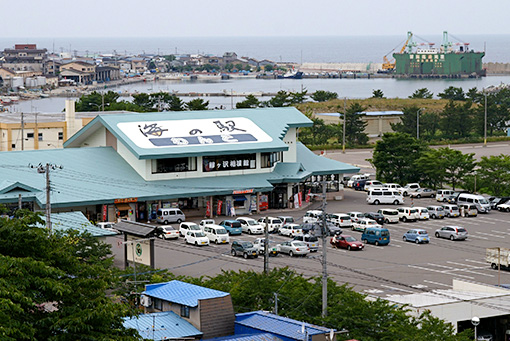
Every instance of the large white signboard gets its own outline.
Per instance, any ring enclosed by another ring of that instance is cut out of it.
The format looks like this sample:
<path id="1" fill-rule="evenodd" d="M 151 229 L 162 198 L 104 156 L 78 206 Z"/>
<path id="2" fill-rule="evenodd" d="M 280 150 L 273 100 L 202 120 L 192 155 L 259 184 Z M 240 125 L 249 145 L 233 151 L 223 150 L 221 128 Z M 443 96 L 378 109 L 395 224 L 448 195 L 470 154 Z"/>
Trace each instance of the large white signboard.
<path id="1" fill-rule="evenodd" d="M 126 122 L 117 125 L 120 130 L 140 148 L 151 148 L 184 147 L 188 146 L 238 144 L 267 142 L 271 142 L 272 138 L 267 134 L 257 125 L 249 119 L 241 117 L 231 118 L 180 120 L 152 121 Z"/>
<path id="2" fill-rule="evenodd" d="M 150 259 L 150 240 L 146 240 L 136 241 L 141 239 L 135 236 L 127 235 L 129 236 L 127 238 L 130 242 L 126 244 L 126 250 L 127 260 L 130 262 L 134 262 L 151 266 Z"/>

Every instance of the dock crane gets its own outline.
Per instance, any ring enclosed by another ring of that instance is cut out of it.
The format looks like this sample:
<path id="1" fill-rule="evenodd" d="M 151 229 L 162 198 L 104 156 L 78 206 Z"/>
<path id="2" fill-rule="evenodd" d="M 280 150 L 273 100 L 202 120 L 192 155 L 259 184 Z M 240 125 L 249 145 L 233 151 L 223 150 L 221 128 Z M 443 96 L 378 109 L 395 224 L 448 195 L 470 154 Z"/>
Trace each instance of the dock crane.
<path id="1" fill-rule="evenodd" d="M 383 59 L 382 70 L 386 72 L 393 72 L 396 66 L 396 61 L 394 60 L 390 62 L 387 56 L 394 51 L 394 49 L 387 54 L 388 55 L 383 56 Z M 412 36 L 413 36 L 412 32 L 408 32 L 407 37 L 407 39 L 402 47 L 399 53 L 403 53 L 408 46 L 411 47 Z"/>

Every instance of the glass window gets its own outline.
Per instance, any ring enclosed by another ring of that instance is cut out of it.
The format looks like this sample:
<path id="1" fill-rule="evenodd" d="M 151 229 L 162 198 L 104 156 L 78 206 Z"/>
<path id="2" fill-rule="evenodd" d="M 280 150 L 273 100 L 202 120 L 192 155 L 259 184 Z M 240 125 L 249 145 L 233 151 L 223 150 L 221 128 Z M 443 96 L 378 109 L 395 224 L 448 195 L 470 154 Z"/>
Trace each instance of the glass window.
<path id="1" fill-rule="evenodd" d="M 190 316 L 190 311 L 189 306 L 182 305 L 181 307 L 181 311 L 180 313 L 181 317 L 189 318 Z"/>
<path id="2" fill-rule="evenodd" d="M 154 302 L 154 308 L 158 310 L 162 310 L 162 300 L 158 299 L 155 298 L 153 302 Z"/>
<path id="3" fill-rule="evenodd" d="M 276 162 L 282 161 L 282 152 L 274 152 L 270 153 L 261 153 L 261 168 L 268 168 L 273 167 Z"/>
<path id="4" fill-rule="evenodd" d="M 63 140 L 63 132 L 58 132 L 58 140 Z"/>
<path id="5" fill-rule="evenodd" d="M 27 133 L 27 138 L 34 138 L 34 133 Z"/>
<path id="6" fill-rule="evenodd" d="M 38 133 L 38 141 L 42 141 L 43 139 L 43 133 Z"/>
<path id="7" fill-rule="evenodd" d="M 197 166 L 196 157 L 191 157 L 189 158 L 183 158 L 161 159 L 156 159 L 152 160 L 152 174 L 159 173 L 171 173 L 178 172 L 197 171 Z"/>

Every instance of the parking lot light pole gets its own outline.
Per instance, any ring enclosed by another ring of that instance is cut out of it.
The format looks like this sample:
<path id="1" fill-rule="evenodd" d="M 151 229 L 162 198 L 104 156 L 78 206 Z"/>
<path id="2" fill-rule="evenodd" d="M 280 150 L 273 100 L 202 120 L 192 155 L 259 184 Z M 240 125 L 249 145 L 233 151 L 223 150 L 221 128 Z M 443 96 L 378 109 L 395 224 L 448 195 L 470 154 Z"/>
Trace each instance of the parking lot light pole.
<path id="1" fill-rule="evenodd" d="M 324 179 L 324 175 L 323 174 L 322 185 L 323 206 L 322 209 L 322 230 L 321 228 L 322 236 L 323 251 L 322 260 L 322 304 L 322 316 L 323 318 L 327 316 L 327 276 L 328 278 L 327 271 L 327 248 L 326 235 L 327 231 L 326 218 L 326 204 L 327 206 L 326 197 L 326 183 Z"/>
<path id="2" fill-rule="evenodd" d="M 419 118 L 421 111 L 425 109 L 426 108 L 420 108 L 419 110 L 418 108 L 417 115 L 417 139 L 419 139 Z"/>
<path id="3" fill-rule="evenodd" d="M 484 90 L 485 103 L 484 106 L 484 143 L 483 147 L 486 147 L 487 143 L 487 94 Z"/>

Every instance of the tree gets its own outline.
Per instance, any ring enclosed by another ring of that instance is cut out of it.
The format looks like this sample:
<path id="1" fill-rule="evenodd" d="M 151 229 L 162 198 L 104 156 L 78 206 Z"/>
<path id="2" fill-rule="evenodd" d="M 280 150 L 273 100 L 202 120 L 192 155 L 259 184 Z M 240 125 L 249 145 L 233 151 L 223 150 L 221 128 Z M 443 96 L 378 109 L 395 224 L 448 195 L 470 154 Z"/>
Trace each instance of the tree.
<path id="1" fill-rule="evenodd" d="M 476 173 L 479 181 L 478 188 L 482 188 L 489 194 L 496 196 L 510 196 L 510 156 L 502 154 L 498 156 L 482 156 L 480 161 L 478 163 L 478 169 Z"/>
<path id="2" fill-rule="evenodd" d="M 302 103 L 305 101 L 308 90 L 304 89 L 300 92 L 290 92 L 290 103 L 293 104 L 297 104 Z"/>
<path id="3" fill-rule="evenodd" d="M 246 96 L 244 101 L 243 101 L 236 103 L 236 107 L 237 109 L 248 108 L 256 108 L 260 105 L 260 101 L 253 95 L 252 96 L 251 94 Z"/>
<path id="4" fill-rule="evenodd" d="M 276 95 L 266 102 L 266 105 L 270 107 L 286 107 L 291 105 L 291 94 L 286 91 L 282 90 L 280 90 Z"/>
<path id="5" fill-rule="evenodd" d="M 314 122 L 312 127 L 301 128 L 299 135 L 299 140 L 306 145 L 323 145 L 327 143 L 329 139 L 333 136 L 333 132 L 329 125 L 326 125 L 322 119 L 314 117 L 309 118 Z"/>
<path id="6" fill-rule="evenodd" d="M 236 65 L 235 63 L 235 68 L 239 71 L 241 71 L 243 68 L 243 64 L 239 63 L 237 63 Z"/>
<path id="7" fill-rule="evenodd" d="M 372 94 L 372 98 L 385 98 L 384 95 L 383 91 L 379 89 L 375 90 L 373 90 Z"/>
<path id="8" fill-rule="evenodd" d="M 228 71 L 231 72 L 234 67 L 235 66 L 231 63 L 227 63 L 224 68 Z"/>
<path id="9" fill-rule="evenodd" d="M 416 165 L 418 172 L 421 176 L 419 182 L 429 187 L 434 188 L 441 188 L 446 180 L 443 161 L 441 158 L 442 154 L 440 150 L 436 149 L 429 149 L 423 152 L 421 156 L 416 160 Z"/>
<path id="10" fill-rule="evenodd" d="M 377 141 L 373 153 L 373 158 L 370 160 L 376 169 L 376 178 L 386 182 L 406 183 L 419 181 L 421 178 L 416 162 L 428 148 L 424 143 L 408 134 L 402 133 L 385 133 L 381 140 Z"/>
<path id="11" fill-rule="evenodd" d="M 448 139 L 465 137 L 470 134 L 472 127 L 472 109 L 471 111 L 472 101 L 467 101 L 462 106 L 461 104 L 457 105 L 452 99 L 444 107 L 439 123 L 443 135 Z"/>
<path id="12" fill-rule="evenodd" d="M 437 162 L 438 166 L 442 168 L 444 172 L 444 179 L 451 184 L 453 190 L 458 183 L 463 177 L 472 173 L 476 165 L 474 157 L 475 153 L 464 154 L 460 151 L 449 148 L 444 147 L 438 149 L 438 158 Z"/>
<path id="13" fill-rule="evenodd" d="M 444 92 L 438 94 L 438 98 L 445 99 L 457 101 L 462 101 L 466 100 L 466 98 L 462 88 L 458 87 L 450 86 L 444 90 Z"/>
<path id="14" fill-rule="evenodd" d="M 439 130 L 439 125 L 440 117 L 438 113 L 434 112 L 423 112 L 420 116 L 420 137 L 424 136 L 423 137 L 427 139 L 433 138 Z"/>
<path id="15" fill-rule="evenodd" d="M 106 293 L 112 286 L 115 281 L 110 246 L 89 235 L 71 231 L 64 234 L 55 231 L 51 236 L 47 229 L 34 226 L 43 222 L 37 214 L 24 210 L 18 210 L 14 219 L 0 218 L 0 302 L 1 331 L 3 340 L 37 339 L 42 340 L 80 340 L 85 339 L 132 340 L 141 340 L 136 331 L 123 328 L 123 317 L 130 315 L 128 307 L 109 298 Z"/>
<path id="16" fill-rule="evenodd" d="M 365 128 L 368 123 L 363 120 L 363 112 L 367 109 L 356 102 L 351 104 L 347 109 L 345 113 L 345 134 L 346 144 L 351 145 L 358 144 L 363 145 L 368 142 L 368 136 L 365 132 Z"/>
<path id="17" fill-rule="evenodd" d="M 432 99 L 433 97 L 433 93 L 432 93 L 426 88 L 421 88 L 414 91 L 414 93 L 408 98 L 415 99 Z"/>
<path id="18" fill-rule="evenodd" d="M 269 72 L 273 71 L 274 69 L 273 65 L 269 64 L 268 64 L 264 66 L 264 71 Z"/>
<path id="19" fill-rule="evenodd" d="M 88 95 L 82 95 L 76 103 L 75 107 L 77 112 L 91 111 L 101 111 L 104 107 L 104 111 L 108 111 L 111 104 L 116 103 L 119 97 L 119 94 L 112 91 L 109 91 L 105 93 L 101 93 L 94 91 Z"/>
<path id="20" fill-rule="evenodd" d="M 187 110 L 193 111 L 208 110 L 209 101 L 204 101 L 204 100 L 200 98 L 196 98 L 191 100 L 185 104 Z"/>
<path id="21" fill-rule="evenodd" d="M 402 122 L 396 123 L 390 123 L 391 128 L 396 132 L 407 133 L 407 134 L 416 136 L 417 132 L 417 119 L 418 111 L 421 109 L 414 105 L 413 106 L 407 107 L 402 108 L 402 113 L 404 114 L 400 117 Z"/>
<path id="22" fill-rule="evenodd" d="M 335 92 L 326 91 L 322 90 L 316 90 L 311 96 L 311 98 L 315 101 L 319 102 L 323 102 L 335 99 L 338 97 L 338 94 Z"/>
<path id="23" fill-rule="evenodd" d="M 491 136 L 497 133 L 503 132 L 507 126 L 506 122 L 510 119 L 510 102 L 508 99 L 510 95 L 510 90 L 504 89 L 497 93 L 487 95 L 487 135 Z M 479 105 L 473 111 L 474 115 L 473 124 L 479 136 L 484 136 L 485 130 L 485 96 L 482 95 L 476 99 Z"/>

